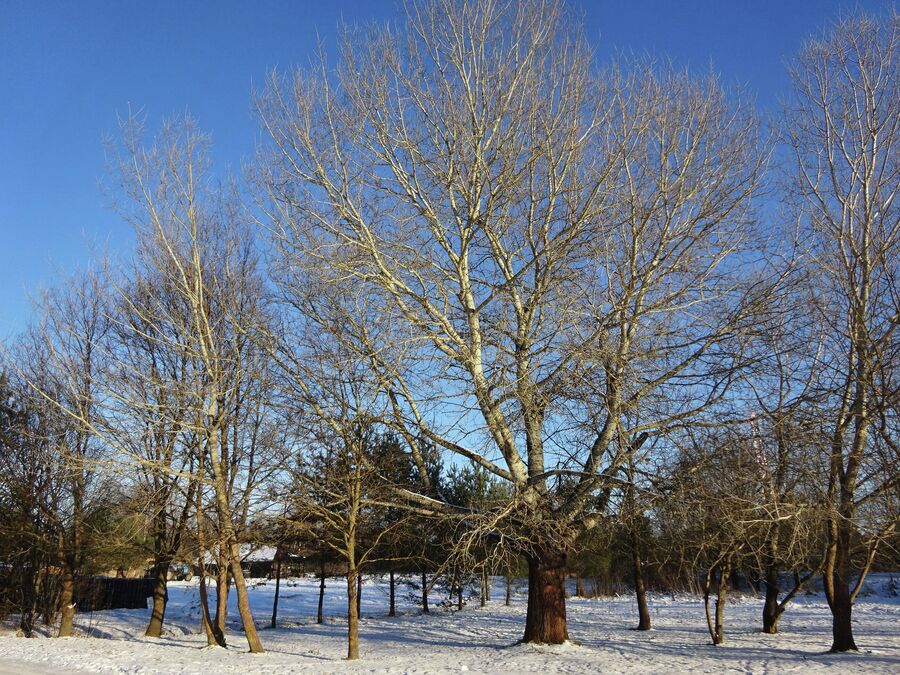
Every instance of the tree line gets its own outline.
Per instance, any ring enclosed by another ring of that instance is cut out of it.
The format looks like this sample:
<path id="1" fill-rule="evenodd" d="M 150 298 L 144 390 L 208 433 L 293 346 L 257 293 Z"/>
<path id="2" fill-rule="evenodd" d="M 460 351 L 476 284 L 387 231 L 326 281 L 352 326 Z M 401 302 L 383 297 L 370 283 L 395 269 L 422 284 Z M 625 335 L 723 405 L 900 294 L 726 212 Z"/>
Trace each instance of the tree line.
<path id="1" fill-rule="evenodd" d="M 871 567 L 896 563 L 898 504 L 898 282 L 900 110 L 898 13 L 847 16 L 807 42 L 790 66 L 792 91 L 779 118 L 765 124 L 747 94 L 725 86 L 714 72 L 700 75 L 642 56 L 599 64 L 572 11 L 560 2 L 442 2 L 406 4 L 400 26 L 347 27 L 335 58 L 292 72 L 274 72 L 253 99 L 266 140 L 243 175 L 222 177 L 211 167 L 209 139 L 190 118 L 174 119 L 149 139 L 139 116 L 125 119 L 107 154 L 119 213 L 136 234 L 133 254 L 97 264 L 40 295 L 33 325 L 3 350 L 0 560 L 20 591 L 11 601 L 27 634 L 39 615 L 72 633 L 74 579 L 140 548 L 150 555 L 156 587 L 148 636 L 162 634 L 169 566 L 189 554 L 200 570 L 215 558 L 215 607 L 201 573 L 201 611 L 209 645 L 225 645 L 227 597 L 233 588 L 250 651 L 261 651 L 239 550 L 248 541 L 304 541 L 346 569 L 350 658 L 358 657 L 358 589 L 363 570 L 421 571 L 424 609 L 437 574 L 460 596 L 468 580 L 528 573 L 524 642 L 566 641 L 566 575 L 590 577 L 624 550 L 638 600 L 640 629 L 650 628 L 647 586 L 690 587 L 704 594 L 711 640 L 723 642 L 725 602 L 734 571 L 750 572 L 767 588 L 762 628 L 769 633 L 803 585 L 820 574 L 833 618 L 833 651 L 854 650 L 851 608 Z"/>

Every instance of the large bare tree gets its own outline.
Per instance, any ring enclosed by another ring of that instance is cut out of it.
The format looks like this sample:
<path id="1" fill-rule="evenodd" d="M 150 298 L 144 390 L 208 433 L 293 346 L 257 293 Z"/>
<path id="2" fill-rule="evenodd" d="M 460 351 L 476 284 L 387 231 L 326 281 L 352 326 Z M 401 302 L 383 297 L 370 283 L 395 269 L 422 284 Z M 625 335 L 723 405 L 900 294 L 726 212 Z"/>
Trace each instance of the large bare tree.
<path id="1" fill-rule="evenodd" d="M 798 56 L 792 71 L 794 89 L 786 110 L 785 133 L 793 152 L 794 168 L 791 195 L 797 209 L 821 299 L 817 306 L 825 327 L 825 345 L 818 365 L 825 404 L 822 409 L 827 460 L 825 490 L 830 509 L 824 585 L 833 615 L 833 651 L 856 650 L 851 621 L 852 604 L 865 573 L 853 583 L 855 541 L 868 544 L 862 560 L 870 562 L 878 540 L 896 526 L 897 513 L 882 513 L 874 518 L 869 506 L 897 487 L 896 402 L 896 368 L 898 312 L 898 262 L 900 258 L 900 160 L 900 15 L 892 10 L 882 17 L 851 16 L 836 23 L 822 36 L 809 42 Z"/>
<path id="2" fill-rule="evenodd" d="M 763 166 L 756 121 L 737 97 L 725 93 L 713 76 L 697 78 L 647 61 L 598 70 L 572 16 L 558 2 L 445 1 L 407 3 L 402 28 L 347 30 L 336 67 L 323 63 L 287 78 L 276 78 L 257 101 L 273 150 L 260 172 L 269 192 L 268 217 L 289 268 L 313 259 L 330 271 L 330 284 L 359 286 L 371 299 L 365 312 L 351 318 L 360 346 L 392 403 L 393 423 L 407 441 L 416 466 L 425 466 L 416 439 L 424 439 L 477 464 L 511 485 L 511 502 L 485 519 L 487 532 L 512 541 L 529 562 L 529 595 L 525 641 L 557 643 L 567 639 L 564 581 L 567 554 L 603 513 L 630 453 L 650 435 L 666 433 L 720 402 L 738 364 L 739 342 L 760 289 L 737 280 L 753 232 L 751 206 Z M 433 498 L 406 496 L 419 507 L 436 508 Z M 392 330 L 364 330 L 375 322 Z"/>

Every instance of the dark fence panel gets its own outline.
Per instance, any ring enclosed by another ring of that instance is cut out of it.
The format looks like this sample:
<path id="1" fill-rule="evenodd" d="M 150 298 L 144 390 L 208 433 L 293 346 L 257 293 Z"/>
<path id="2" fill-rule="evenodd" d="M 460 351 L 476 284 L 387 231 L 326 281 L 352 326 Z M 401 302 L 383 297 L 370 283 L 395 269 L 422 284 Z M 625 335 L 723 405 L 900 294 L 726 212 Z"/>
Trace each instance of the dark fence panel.
<path id="1" fill-rule="evenodd" d="M 154 580 L 150 578 L 134 579 L 107 577 L 81 577 L 76 580 L 75 589 L 75 601 L 78 612 L 84 612 L 123 608 L 128 609 L 147 609 L 147 599 L 153 595 Z"/>

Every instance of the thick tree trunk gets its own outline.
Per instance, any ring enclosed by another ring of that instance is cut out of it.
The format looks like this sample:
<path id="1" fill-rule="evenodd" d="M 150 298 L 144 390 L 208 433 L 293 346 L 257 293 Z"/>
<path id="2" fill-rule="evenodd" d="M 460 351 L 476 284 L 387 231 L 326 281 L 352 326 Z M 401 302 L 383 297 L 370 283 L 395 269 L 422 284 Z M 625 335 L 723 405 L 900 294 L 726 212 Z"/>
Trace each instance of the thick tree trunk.
<path id="1" fill-rule="evenodd" d="M 831 607 L 833 618 L 833 643 L 830 651 L 835 652 L 856 651 L 857 647 L 853 636 L 851 619 L 853 602 L 850 591 L 850 564 L 849 555 L 850 537 L 849 526 L 841 522 L 838 526 L 839 533 L 834 563 L 831 567 L 832 580 L 831 585 L 832 592 Z"/>
<path id="2" fill-rule="evenodd" d="M 363 580 L 361 572 L 357 572 L 357 579 L 356 608 L 357 618 L 361 617 L 361 608 L 362 586 Z"/>
<path id="3" fill-rule="evenodd" d="M 320 556 L 320 571 L 319 578 L 320 576 L 319 592 L 317 614 L 317 623 L 322 624 L 324 620 L 323 605 L 324 607 L 324 598 L 326 586 L 325 561 L 324 556 Z"/>
<path id="4" fill-rule="evenodd" d="M 275 560 L 276 568 L 276 584 L 273 602 L 273 608 L 271 622 L 271 628 L 275 628 L 277 624 L 277 613 L 280 590 L 281 568 L 281 559 L 279 555 Z"/>
<path id="5" fill-rule="evenodd" d="M 565 601 L 566 555 L 557 553 L 542 553 L 527 556 L 529 571 L 529 589 L 525 632 L 522 642 L 531 643 L 560 644 L 568 640 Z"/>
<path id="6" fill-rule="evenodd" d="M 778 622 L 781 613 L 778 600 L 780 592 L 778 580 L 778 569 L 773 566 L 769 566 L 766 571 L 765 581 L 766 589 L 765 600 L 763 608 L 763 632 L 769 634 L 777 634 L 778 630 Z"/>
<path id="7" fill-rule="evenodd" d="M 154 567 L 154 584 L 153 605 L 150 622 L 145 632 L 145 636 L 157 638 L 161 636 L 164 620 L 168 597 L 167 588 L 168 573 L 171 561 L 168 559 L 158 559 Z"/>
<path id="8" fill-rule="evenodd" d="M 422 604 L 424 613 L 429 613 L 428 585 L 427 580 L 427 573 L 424 569 L 421 573 L 422 581 Z"/>
<path id="9" fill-rule="evenodd" d="M 75 610 L 74 595 L 74 576 L 70 570 L 67 570 L 62 577 L 61 590 L 59 603 L 61 615 L 60 627 L 58 637 L 67 637 L 73 634 Z"/>
<path id="10" fill-rule="evenodd" d="M 643 631 L 651 630 L 651 618 L 646 593 L 646 585 L 643 573 L 643 566 L 639 551 L 636 545 L 632 547 L 633 569 L 633 577 L 636 597 L 639 615 L 639 623 L 636 630 Z"/>
<path id="11" fill-rule="evenodd" d="M 392 617 L 396 616 L 395 605 L 395 574 L 393 568 L 389 572 L 389 612 L 388 616 Z"/>
<path id="12" fill-rule="evenodd" d="M 357 660 L 359 656 L 358 613 L 358 592 L 360 575 L 352 567 L 348 569 L 347 580 L 348 608 L 348 660 Z"/>

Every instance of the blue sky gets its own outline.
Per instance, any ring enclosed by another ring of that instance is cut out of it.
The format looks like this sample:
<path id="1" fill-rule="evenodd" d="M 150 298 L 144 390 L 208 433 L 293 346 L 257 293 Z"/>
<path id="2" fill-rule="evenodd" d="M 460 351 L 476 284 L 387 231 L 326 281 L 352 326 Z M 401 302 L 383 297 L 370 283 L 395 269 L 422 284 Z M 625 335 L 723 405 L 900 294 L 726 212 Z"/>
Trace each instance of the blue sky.
<path id="1" fill-rule="evenodd" d="M 261 135 L 251 109 L 250 90 L 272 68 L 307 64 L 319 38 L 330 45 L 339 21 L 389 20 L 398 16 L 396 0 L 339 0 L 121 1 L 0 0 L 0 339 L 24 328 L 30 316 L 28 294 L 88 261 L 95 250 L 127 251 L 131 233 L 109 208 L 100 185 L 106 171 L 102 139 L 116 130 L 118 115 L 132 109 L 145 111 L 150 123 L 188 110 L 213 137 L 216 165 L 236 167 L 251 154 Z M 784 64 L 806 38 L 842 12 L 858 7 L 878 12 L 892 5 L 889 0 L 844 1 L 830 0 L 575 0 L 574 6 L 584 13 L 587 34 L 603 60 L 618 48 L 670 57 L 679 64 L 705 70 L 711 62 L 727 83 L 743 85 L 756 95 L 759 107 L 772 112 L 789 85 Z"/>

